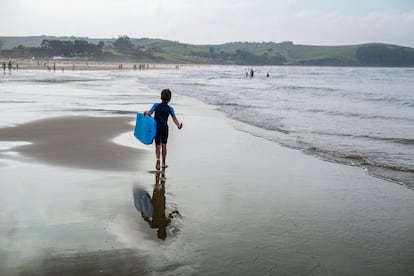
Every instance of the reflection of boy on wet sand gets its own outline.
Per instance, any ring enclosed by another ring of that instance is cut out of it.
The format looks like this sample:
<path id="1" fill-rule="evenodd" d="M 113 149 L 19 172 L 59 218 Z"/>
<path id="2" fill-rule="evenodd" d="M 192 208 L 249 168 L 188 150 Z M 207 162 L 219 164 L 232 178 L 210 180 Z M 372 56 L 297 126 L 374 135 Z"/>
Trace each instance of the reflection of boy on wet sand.
<path id="1" fill-rule="evenodd" d="M 153 215 L 152 219 L 143 216 L 144 220 L 148 222 L 151 228 L 158 228 L 157 233 L 157 238 L 164 240 L 167 236 L 166 230 L 167 226 L 171 223 L 171 219 L 176 215 L 180 216 L 179 212 L 176 210 L 168 214 L 168 218 L 165 214 L 165 175 L 163 170 L 162 173 L 156 173 L 155 179 L 156 181 L 154 188 L 152 199 L 153 209 Z"/>

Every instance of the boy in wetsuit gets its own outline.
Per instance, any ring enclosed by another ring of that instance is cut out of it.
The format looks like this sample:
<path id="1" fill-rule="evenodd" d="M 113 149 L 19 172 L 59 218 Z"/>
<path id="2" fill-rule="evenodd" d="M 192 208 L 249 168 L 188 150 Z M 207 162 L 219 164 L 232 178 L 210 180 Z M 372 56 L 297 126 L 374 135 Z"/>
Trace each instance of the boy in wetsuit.
<path id="1" fill-rule="evenodd" d="M 168 137 L 168 126 L 167 121 L 170 114 L 178 129 L 182 129 L 182 123 L 180 123 L 176 117 L 175 112 L 173 107 L 168 105 L 171 99 L 171 92 L 168 88 L 161 91 L 161 98 L 162 102 L 154 104 L 149 111 L 145 111 L 144 114 L 149 115 L 155 112 L 155 116 L 154 117 L 157 123 L 157 130 L 155 138 L 156 150 L 156 170 L 160 170 L 160 154 L 162 149 L 162 168 L 166 168 L 167 143 Z"/>

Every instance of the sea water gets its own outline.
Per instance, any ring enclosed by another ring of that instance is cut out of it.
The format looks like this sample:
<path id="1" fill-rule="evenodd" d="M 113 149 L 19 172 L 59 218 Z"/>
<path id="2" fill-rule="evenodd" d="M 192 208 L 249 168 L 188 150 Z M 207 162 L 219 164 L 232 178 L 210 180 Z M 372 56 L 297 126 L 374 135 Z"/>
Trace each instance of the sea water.
<path id="1" fill-rule="evenodd" d="M 197 98 L 207 103 L 215 105 L 231 118 L 255 126 L 237 125 L 241 129 L 276 142 L 328 160 L 363 167 L 376 176 L 404 184 L 414 185 L 414 68 L 351 68 L 329 67 L 262 67 L 252 68 L 221 66 L 198 67 L 194 66 L 174 71 L 159 72 L 141 77 L 140 81 L 158 90 L 164 87 L 170 87 L 174 92 Z M 245 72 L 252 69 L 256 72 L 254 78 L 246 77 Z"/>
<path id="2" fill-rule="evenodd" d="M 0 167 L 0 270 L 26 263 L 33 256 L 41 258 L 45 247 L 47 256 L 64 256 L 48 260 L 61 272 L 79 260 L 101 260 L 102 251 L 128 256 L 126 263 L 142 267 L 143 274 L 190 275 L 411 275 L 413 251 L 412 191 L 392 183 L 367 177 L 362 181 L 345 181 L 346 174 L 330 175 L 330 168 L 337 172 L 337 164 L 309 161 L 308 165 L 318 163 L 307 171 L 323 167 L 329 177 L 317 184 L 319 178 L 302 180 L 279 179 L 269 172 L 273 165 L 266 163 L 257 167 L 265 173 L 257 175 L 250 172 L 248 162 L 238 159 L 235 165 L 207 175 L 182 176 L 188 165 L 169 169 L 166 179 L 166 206 L 177 208 L 183 216 L 175 225 L 179 232 L 161 243 L 133 207 L 131 175 L 120 172 L 93 171 L 29 163 Z M 245 67 L 231 66 L 184 66 L 177 70 L 52 72 L 22 70 L 0 76 L 0 128 L 43 118 L 76 115 L 109 116 L 116 114 L 130 114 L 147 109 L 158 99 L 161 89 L 168 87 L 173 91 L 173 101 L 179 113 L 179 94 L 194 97 L 213 105 L 233 119 L 236 128 L 271 141 L 257 144 L 258 148 L 280 143 L 332 161 L 345 162 L 380 171 L 391 170 L 396 181 L 408 180 L 413 166 L 412 140 L 413 136 L 413 69 L 398 68 L 258 67 L 254 78 L 245 78 Z M 252 148 L 244 149 L 234 145 L 223 145 L 234 152 L 253 151 L 256 139 L 249 134 L 237 132 L 237 137 L 250 141 Z M 261 149 L 264 157 L 252 154 L 250 162 L 258 164 L 274 152 Z M 141 179 L 151 193 L 154 176 L 145 171 Z M 295 179 L 302 175 L 281 159 L 278 165 L 288 167 Z M 142 249 L 145 255 L 136 257 L 124 248 Z M 27 271 L 47 269 L 49 264 L 41 262 L 39 267 L 29 265 Z M 116 256 L 110 255 L 104 263 L 117 265 Z M 5 149 L 18 145 L 2 141 L 0 148 Z M 212 152 L 209 161 L 214 163 L 217 153 Z M 81 257 L 64 258 L 74 252 Z M 208 171 L 208 167 L 197 166 L 200 171 Z M 236 164 L 243 164 L 241 171 Z M 374 166 L 386 161 L 383 166 Z"/>
<path id="3" fill-rule="evenodd" d="M 414 68 L 286 67 L 265 67 L 249 68 L 238 66 L 182 66 L 179 70 L 113 71 L 52 73 L 41 71 L 22 71 L 2 75 L 0 79 L 0 126 L 9 125 L 20 119 L 26 121 L 33 117 L 33 111 L 39 118 L 62 114 L 119 113 L 132 113 L 150 103 L 141 100 L 168 87 L 175 93 L 193 97 L 213 105 L 240 124 L 234 123 L 235 127 L 289 147 L 295 148 L 327 160 L 364 167 L 373 175 L 414 187 Z M 63 84 L 74 88 L 71 94 L 57 93 L 55 87 Z M 245 71 L 252 69 L 256 72 L 254 78 L 246 77 Z M 136 95 L 139 88 L 142 99 Z"/>

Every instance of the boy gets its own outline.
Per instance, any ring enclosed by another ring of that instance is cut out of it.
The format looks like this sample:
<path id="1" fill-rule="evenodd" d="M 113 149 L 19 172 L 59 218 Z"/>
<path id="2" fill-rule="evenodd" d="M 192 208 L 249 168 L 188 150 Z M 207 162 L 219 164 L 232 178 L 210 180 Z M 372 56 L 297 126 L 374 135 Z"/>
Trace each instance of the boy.
<path id="1" fill-rule="evenodd" d="M 167 143 L 168 137 L 168 125 L 167 123 L 169 115 L 171 115 L 174 122 L 179 129 L 183 128 L 182 127 L 182 123 L 180 123 L 176 117 L 173 107 L 168 105 L 171 99 L 171 92 L 168 88 L 161 91 L 161 103 L 155 103 L 149 111 L 145 111 L 144 114 L 150 115 L 155 111 L 155 115 L 154 117 L 157 123 L 157 130 L 155 138 L 156 150 L 156 170 L 160 170 L 160 153 L 162 148 L 162 168 L 166 168 Z"/>

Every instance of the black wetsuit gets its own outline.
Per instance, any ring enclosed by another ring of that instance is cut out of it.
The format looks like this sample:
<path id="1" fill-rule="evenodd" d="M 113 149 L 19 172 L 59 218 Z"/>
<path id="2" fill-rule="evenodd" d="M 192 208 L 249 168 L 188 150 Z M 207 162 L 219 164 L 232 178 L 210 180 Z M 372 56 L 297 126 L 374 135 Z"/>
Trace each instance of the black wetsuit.
<path id="1" fill-rule="evenodd" d="M 156 145 L 165 144 L 167 144 L 168 136 L 168 123 L 167 125 L 169 115 L 171 115 L 174 119 L 175 117 L 175 113 L 173 107 L 169 106 L 167 102 L 162 102 L 160 103 L 155 103 L 152 107 L 150 111 L 155 112 L 155 116 L 154 117 L 157 123 L 157 130 L 155 138 L 155 141 Z"/>

